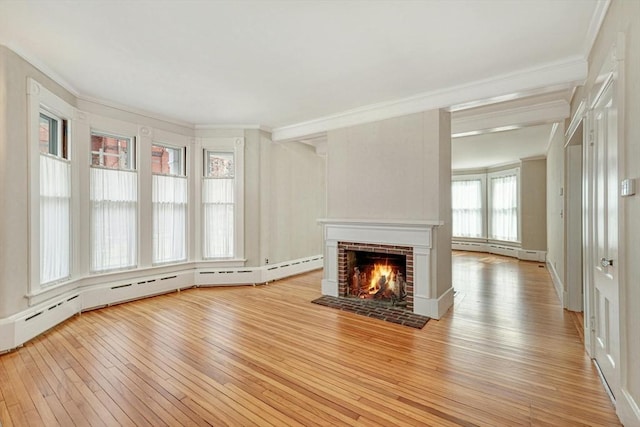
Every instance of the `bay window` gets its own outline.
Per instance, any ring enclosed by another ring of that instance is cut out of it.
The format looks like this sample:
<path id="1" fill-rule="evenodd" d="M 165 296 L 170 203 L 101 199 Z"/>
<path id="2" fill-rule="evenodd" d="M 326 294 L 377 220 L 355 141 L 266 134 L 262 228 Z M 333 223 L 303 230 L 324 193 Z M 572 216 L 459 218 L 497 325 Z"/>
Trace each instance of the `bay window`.
<path id="1" fill-rule="evenodd" d="M 452 177 L 452 238 L 483 239 L 519 243 L 519 168 L 502 171 L 473 175 L 458 175 Z"/>

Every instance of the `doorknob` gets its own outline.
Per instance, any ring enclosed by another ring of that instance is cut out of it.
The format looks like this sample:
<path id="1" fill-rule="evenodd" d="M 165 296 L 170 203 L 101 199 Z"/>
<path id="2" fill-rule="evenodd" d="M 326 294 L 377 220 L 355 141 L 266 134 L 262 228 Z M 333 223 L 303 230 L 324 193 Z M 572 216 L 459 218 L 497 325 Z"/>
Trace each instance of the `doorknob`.
<path id="1" fill-rule="evenodd" d="M 602 267 L 605 268 L 611 266 L 613 266 L 613 260 L 611 259 L 607 259 L 603 257 L 600 261 Z"/>

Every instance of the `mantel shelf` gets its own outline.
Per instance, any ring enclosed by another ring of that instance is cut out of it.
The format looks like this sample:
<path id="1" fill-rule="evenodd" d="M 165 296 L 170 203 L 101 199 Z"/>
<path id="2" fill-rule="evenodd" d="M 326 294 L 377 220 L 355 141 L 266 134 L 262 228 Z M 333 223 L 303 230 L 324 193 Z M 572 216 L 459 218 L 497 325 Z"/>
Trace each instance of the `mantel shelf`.
<path id="1" fill-rule="evenodd" d="M 316 221 L 321 224 L 340 225 L 346 225 L 355 226 L 360 225 L 367 226 L 410 227 L 429 228 L 443 225 L 445 221 L 439 220 L 412 220 L 390 219 L 345 219 L 321 218 Z"/>

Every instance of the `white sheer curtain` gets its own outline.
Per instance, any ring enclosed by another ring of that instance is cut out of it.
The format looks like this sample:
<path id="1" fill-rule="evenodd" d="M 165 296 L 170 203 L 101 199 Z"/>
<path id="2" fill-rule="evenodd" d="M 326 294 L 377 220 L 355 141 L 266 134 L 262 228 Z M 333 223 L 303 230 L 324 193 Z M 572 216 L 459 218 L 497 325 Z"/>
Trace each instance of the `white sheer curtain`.
<path id="1" fill-rule="evenodd" d="M 152 186 L 153 220 L 153 263 L 160 263 L 182 261 L 186 259 L 186 230 L 188 190 L 186 177 L 158 175 L 153 175 Z"/>
<path id="2" fill-rule="evenodd" d="M 70 165 L 68 161 L 45 155 L 40 155 L 40 279 L 41 285 L 70 277 L 71 248 L 70 243 L 70 212 L 71 192 Z"/>
<path id="3" fill-rule="evenodd" d="M 97 168 L 91 168 L 90 182 L 91 214 L 91 271 L 101 271 L 134 267 L 137 261 L 137 174 L 133 171 Z"/>
<path id="4" fill-rule="evenodd" d="M 518 241 L 518 206 L 517 175 L 513 175 L 499 176 L 490 178 L 491 186 L 491 224 L 490 239 L 509 241 Z"/>
<path id="5" fill-rule="evenodd" d="M 219 258 L 232 257 L 234 254 L 234 178 L 203 178 L 203 185 L 202 195 L 203 207 L 203 258 Z"/>
<path id="6" fill-rule="evenodd" d="M 482 181 L 479 179 L 471 180 L 456 180 L 452 181 L 452 235 L 458 237 L 466 237 L 479 238 L 483 237 L 483 213 L 482 190 Z"/>

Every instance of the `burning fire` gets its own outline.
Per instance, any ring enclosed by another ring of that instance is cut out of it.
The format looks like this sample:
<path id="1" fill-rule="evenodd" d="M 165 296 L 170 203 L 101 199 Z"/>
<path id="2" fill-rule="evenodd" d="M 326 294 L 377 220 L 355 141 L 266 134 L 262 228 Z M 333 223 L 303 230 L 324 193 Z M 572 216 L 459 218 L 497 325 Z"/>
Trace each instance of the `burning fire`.
<path id="1" fill-rule="evenodd" d="M 375 264 L 371 273 L 368 291 L 369 294 L 375 294 L 381 291 L 388 293 L 398 294 L 397 277 L 397 273 L 393 271 L 393 267 L 385 264 Z"/>

